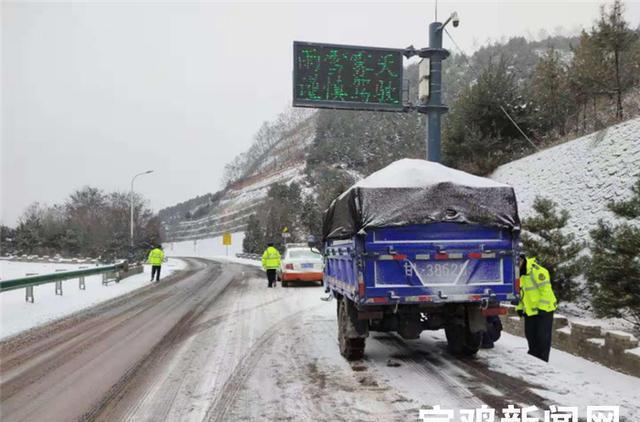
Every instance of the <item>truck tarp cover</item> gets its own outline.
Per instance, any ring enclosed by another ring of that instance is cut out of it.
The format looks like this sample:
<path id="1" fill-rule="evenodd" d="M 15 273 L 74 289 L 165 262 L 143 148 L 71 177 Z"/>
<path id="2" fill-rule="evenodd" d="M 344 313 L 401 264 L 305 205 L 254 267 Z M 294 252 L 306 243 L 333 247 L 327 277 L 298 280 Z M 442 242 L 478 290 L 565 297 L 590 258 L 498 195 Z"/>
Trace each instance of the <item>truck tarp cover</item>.
<path id="1" fill-rule="evenodd" d="M 324 214 L 323 227 L 323 239 L 344 239 L 371 228 L 433 223 L 434 222 L 451 222 L 486 225 L 520 231 L 520 225 L 515 194 L 512 187 L 489 179 L 476 176 L 429 161 L 413 159 L 401 159 L 361 180 L 333 201 Z"/>

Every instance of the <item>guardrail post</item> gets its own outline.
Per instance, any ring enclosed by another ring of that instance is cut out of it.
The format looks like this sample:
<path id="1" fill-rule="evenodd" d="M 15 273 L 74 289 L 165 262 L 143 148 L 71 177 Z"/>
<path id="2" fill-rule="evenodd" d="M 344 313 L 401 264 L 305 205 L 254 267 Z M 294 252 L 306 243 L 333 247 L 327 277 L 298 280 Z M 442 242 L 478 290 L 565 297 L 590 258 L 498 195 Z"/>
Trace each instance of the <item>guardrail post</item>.
<path id="1" fill-rule="evenodd" d="M 34 303 L 34 299 L 33 286 L 28 286 L 24 289 L 26 289 L 26 293 L 25 300 L 27 302 Z"/>
<path id="2" fill-rule="evenodd" d="M 26 289 L 25 296 L 25 301 L 27 302 L 34 303 L 34 291 L 33 286 L 26 286 L 25 291 Z M 31 276 L 38 275 L 38 273 L 25 273 L 25 276 Z"/>
<path id="3" fill-rule="evenodd" d="M 62 280 L 57 280 L 55 283 L 55 294 L 58 295 L 62 296 L 63 294 L 62 284 Z M 62 272 L 66 271 L 66 269 L 56 269 L 55 272 Z"/>
<path id="4" fill-rule="evenodd" d="M 106 272 L 105 272 L 103 273 L 102 274 L 102 285 L 105 286 L 108 284 L 107 279 L 108 281 L 108 277 Z"/>
<path id="5" fill-rule="evenodd" d="M 85 279 L 85 277 L 83 276 L 79 276 L 79 289 L 82 290 L 86 290 Z M 79 269 L 85 269 L 89 267 L 84 266 L 80 266 Z"/>

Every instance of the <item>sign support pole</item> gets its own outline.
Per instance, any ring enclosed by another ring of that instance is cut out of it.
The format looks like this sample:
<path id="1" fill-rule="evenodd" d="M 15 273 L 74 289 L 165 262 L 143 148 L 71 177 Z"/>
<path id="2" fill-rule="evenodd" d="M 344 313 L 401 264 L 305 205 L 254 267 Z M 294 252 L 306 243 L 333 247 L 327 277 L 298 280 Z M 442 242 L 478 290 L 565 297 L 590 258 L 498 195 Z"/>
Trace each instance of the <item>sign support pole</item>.
<path id="1" fill-rule="evenodd" d="M 449 56 L 449 52 L 442 48 L 442 33 L 445 25 L 440 22 L 432 22 L 429 26 L 429 47 L 419 50 L 418 55 L 423 58 L 429 58 L 430 62 L 429 81 L 429 96 L 428 101 L 417 107 L 419 112 L 427 114 L 426 135 L 427 157 L 427 161 L 437 162 L 441 162 L 441 118 L 443 113 L 447 112 L 448 107 L 442 103 L 442 60 Z"/>

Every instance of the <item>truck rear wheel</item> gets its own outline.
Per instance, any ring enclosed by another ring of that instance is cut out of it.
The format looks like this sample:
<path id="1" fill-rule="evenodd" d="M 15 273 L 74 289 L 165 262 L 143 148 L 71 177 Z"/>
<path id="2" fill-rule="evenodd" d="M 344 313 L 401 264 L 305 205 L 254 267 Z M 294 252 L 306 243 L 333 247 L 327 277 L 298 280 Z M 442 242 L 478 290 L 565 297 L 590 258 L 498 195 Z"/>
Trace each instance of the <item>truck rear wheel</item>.
<path id="1" fill-rule="evenodd" d="M 448 344 L 448 349 L 450 353 L 456 356 L 472 356 L 476 354 L 480 347 L 482 340 L 482 332 L 472 333 L 466 325 L 456 324 L 452 324 L 445 327 L 445 332 Z"/>
<path id="2" fill-rule="evenodd" d="M 349 300 L 342 298 L 338 303 L 338 336 L 341 355 L 348 360 L 355 360 L 362 359 L 364 355 L 365 341 L 365 337 L 354 337 L 353 334 L 356 328 L 354 325 L 353 316 L 354 312 L 350 310 L 351 306 Z"/>

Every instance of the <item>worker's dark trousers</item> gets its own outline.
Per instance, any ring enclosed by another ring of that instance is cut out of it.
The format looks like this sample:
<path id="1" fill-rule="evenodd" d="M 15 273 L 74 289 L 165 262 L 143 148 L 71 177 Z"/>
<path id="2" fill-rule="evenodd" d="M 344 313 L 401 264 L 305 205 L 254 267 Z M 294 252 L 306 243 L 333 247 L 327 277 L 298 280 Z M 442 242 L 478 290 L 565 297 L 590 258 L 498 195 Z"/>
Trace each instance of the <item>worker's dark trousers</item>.
<path id="1" fill-rule="evenodd" d="M 276 269 L 266 269 L 268 281 L 268 287 L 270 287 L 275 286 L 276 280 Z"/>
<path id="2" fill-rule="evenodd" d="M 153 265 L 152 268 L 151 277 L 151 281 L 153 281 L 155 276 L 155 280 L 158 281 L 159 281 L 160 277 L 161 267 L 160 265 Z"/>
<path id="3" fill-rule="evenodd" d="M 549 312 L 539 311 L 538 315 L 532 316 L 525 316 L 525 335 L 527 339 L 529 348 L 529 354 L 547 362 L 548 362 L 552 338 L 553 312 Z"/>

